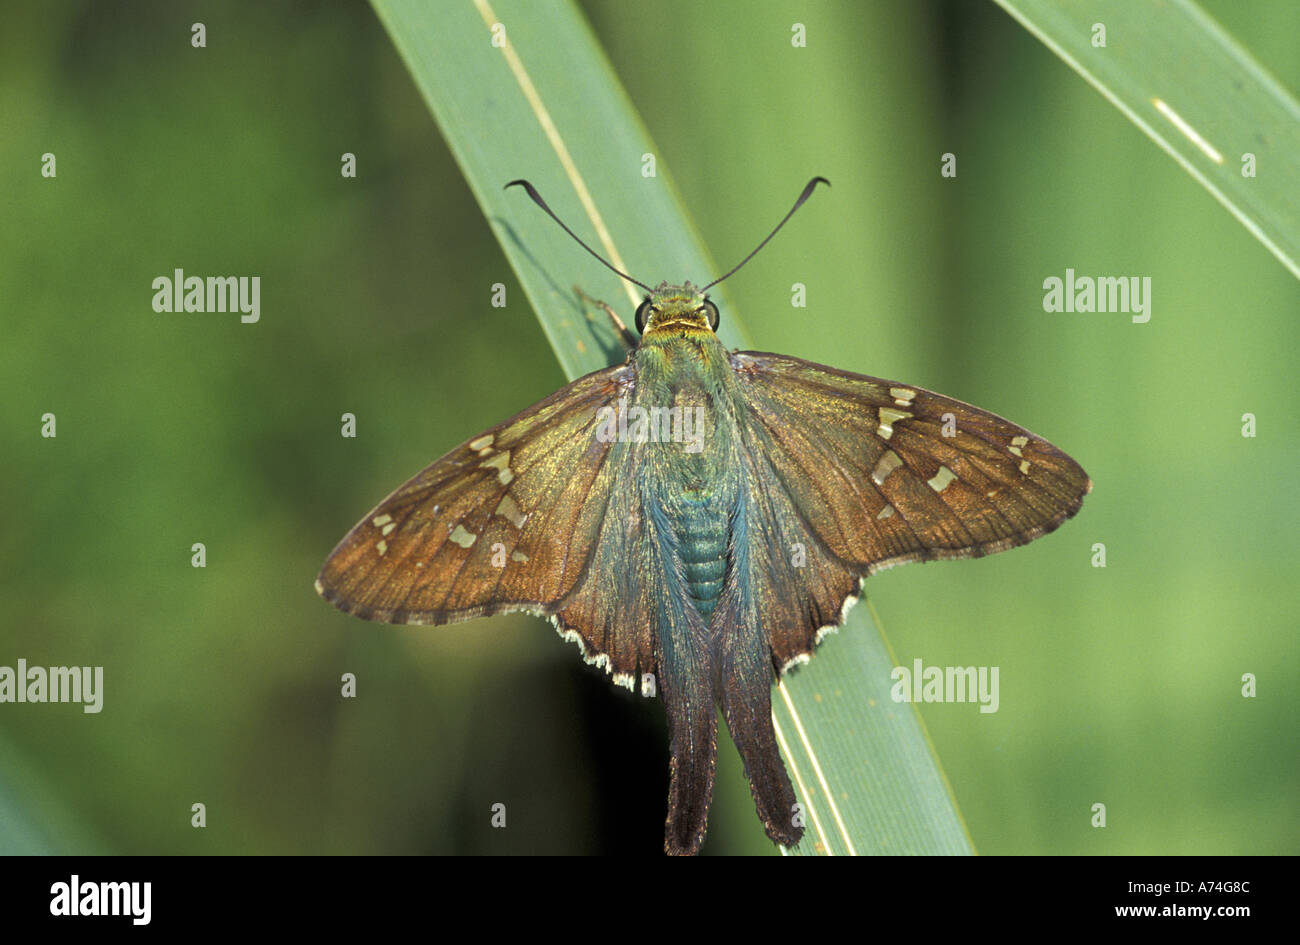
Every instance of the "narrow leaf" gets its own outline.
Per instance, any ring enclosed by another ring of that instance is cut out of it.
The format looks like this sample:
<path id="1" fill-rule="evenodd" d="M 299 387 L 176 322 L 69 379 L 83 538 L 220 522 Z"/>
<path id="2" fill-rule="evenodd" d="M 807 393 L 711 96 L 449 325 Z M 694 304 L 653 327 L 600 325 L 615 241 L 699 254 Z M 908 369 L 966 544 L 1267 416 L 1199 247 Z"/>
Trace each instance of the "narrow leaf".
<path id="1" fill-rule="evenodd" d="M 1046 0 L 996 0 L 1010 14 L 1081 75 L 1190 173 L 1295 275 L 1300 278 L 1300 120 L 1300 104 L 1229 35 L 1191 0 L 1099 0 L 1086 4 Z"/>

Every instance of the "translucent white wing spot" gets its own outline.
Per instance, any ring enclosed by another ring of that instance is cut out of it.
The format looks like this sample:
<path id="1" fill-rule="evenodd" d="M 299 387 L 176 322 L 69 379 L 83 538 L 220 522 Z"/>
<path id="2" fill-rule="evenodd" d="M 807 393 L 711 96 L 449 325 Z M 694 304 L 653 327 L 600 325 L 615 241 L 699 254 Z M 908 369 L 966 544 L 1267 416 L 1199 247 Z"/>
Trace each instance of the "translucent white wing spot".
<path id="1" fill-rule="evenodd" d="M 481 468 L 495 468 L 498 472 L 498 478 L 501 484 L 507 485 L 514 479 L 514 474 L 509 465 L 510 455 L 510 450 L 505 450 L 484 460 L 479 464 Z"/>
<path id="2" fill-rule="evenodd" d="M 890 395 L 895 399 L 895 403 L 901 406 L 910 406 L 917 393 L 915 390 L 903 387 L 890 387 Z"/>
<path id="3" fill-rule="evenodd" d="M 380 557 L 385 555 L 388 549 L 387 542 L 382 539 L 376 544 L 376 549 Z"/>
<path id="4" fill-rule="evenodd" d="M 890 504 L 886 504 L 876 516 L 877 520 L 884 520 L 890 518 L 896 513 L 896 509 Z"/>
<path id="5" fill-rule="evenodd" d="M 470 532 L 461 524 L 457 524 L 450 536 L 449 540 L 454 543 L 466 549 L 470 548 L 475 542 L 478 536 Z"/>
<path id="6" fill-rule="evenodd" d="M 878 435 L 887 440 L 892 437 L 894 423 L 900 420 L 915 417 L 913 413 L 889 407 L 880 407 L 878 411 L 880 423 L 877 431 Z"/>
<path id="7" fill-rule="evenodd" d="M 508 492 L 501 499 L 495 509 L 495 513 L 501 516 L 511 523 L 517 529 L 521 529 L 526 521 L 526 517 L 521 511 L 518 505 Z"/>
<path id="8" fill-rule="evenodd" d="M 903 465 L 902 459 L 893 450 L 886 450 L 881 457 L 872 473 L 872 480 L 877 486 L 882 485 L 893 471 Z"/>
<path id="9" fill-rule="evenodd" d="M 929 479 L 926 483 L 937 493 L 941 493 L 957 477 L 948 467 L 941 465 L 938 471 L 933 478 Z"/>
<path id="10" fill-rule="evenodd" d="M 468 448 L 477 452 L 482 456 L 486 454 L 489 450 L 494 441 L 494 434 L 487 434 L 471 441 L 468 445 Z"/>

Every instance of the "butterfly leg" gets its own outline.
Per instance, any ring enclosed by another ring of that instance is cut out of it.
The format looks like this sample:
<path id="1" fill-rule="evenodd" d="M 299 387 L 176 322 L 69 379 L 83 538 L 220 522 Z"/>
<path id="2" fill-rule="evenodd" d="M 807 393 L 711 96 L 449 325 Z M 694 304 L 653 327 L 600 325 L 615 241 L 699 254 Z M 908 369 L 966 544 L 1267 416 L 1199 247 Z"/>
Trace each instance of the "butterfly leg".
<path id="1" fill-rule="evenodd" d="M 604 310 L 611 320 L 620 340 L 628 351 L 634 350 L 640 343 L 634 333 L 627 328 L 613 308 L 605 302 L 595 299 L 586 294 L 580 287 L 574 285 L 574 291 L 583 302 Z"/>

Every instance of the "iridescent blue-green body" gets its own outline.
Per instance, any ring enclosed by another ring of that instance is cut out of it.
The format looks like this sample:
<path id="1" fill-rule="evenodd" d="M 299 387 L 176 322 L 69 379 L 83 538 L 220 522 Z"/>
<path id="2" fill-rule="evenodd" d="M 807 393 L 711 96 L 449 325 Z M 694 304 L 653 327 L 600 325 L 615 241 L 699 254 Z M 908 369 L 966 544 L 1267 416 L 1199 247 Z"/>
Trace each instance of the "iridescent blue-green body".
<path id="1" fill-rule="evenodd" d="M 661 584 L 664 599 L 656 632 L 658 677 L 668 715 L 673 763 L 666 845 L 670 852 L 694 852 L 704 837 L 716 756 L 715 706 L 720 706 L 742 755 L 767 830 L 781 843 L 798 841 L 793 792 L 776 748 L 769 702 L 774 670 L 763 632 L 744 591 L 749 578 L 744 530 L 749 513 L 741 452 L 743 402 L 729 355 L 710 326 L 703 296 L 688 284 L 680 287 L 661 285 L 647 303 L 645 329 L 632 361 L 636 374 L 634 403 L 648 412 L 667 406 L 699 420 L 694 441 L 664 439 L 639 445 L 639 492 L 653 540 L 654 581 Z"/>

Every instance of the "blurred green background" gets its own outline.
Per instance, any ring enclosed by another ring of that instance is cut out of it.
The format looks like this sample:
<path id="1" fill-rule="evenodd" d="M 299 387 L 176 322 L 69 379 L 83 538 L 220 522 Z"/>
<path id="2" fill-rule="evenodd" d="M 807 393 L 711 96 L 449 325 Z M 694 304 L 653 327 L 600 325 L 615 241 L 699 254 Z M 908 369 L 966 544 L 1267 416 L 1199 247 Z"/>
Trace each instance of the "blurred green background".
<path id="1" fill-rule="evenodd" d="M 436 629 L 372 626 L 332 611 L 311 589 L 324 555 L 376 500 L 454 444 L 548 394 L 565 381 L 489 230 L 382 27 L 366 4 L 49 3 L 8 10 L 0 44 L 0 313 L 0 493 L 4 500 L 0 665 L 103 665 L 105 710 L 89 716 L 73 705 L 0 705 L 0 852 L 240 853 L 659 852 L 668 764 L 661 707 L 612 689 L 540 620 L 519 615 Z M 1070 451 L 1097 483 L 1079 518 L 1030 548 L 991 558 L 891 570 L 866 585 L 900 662 L 1001 667 L 1001 709 L 927 704 L 921 711 L 980 853 L 1297 853 L 1300 826 L 1296 699 L 1297 393 L 1288 371 L 1297 348 L 1300 289 L 1275 258 L 1112 106 L 991 3 L 716 3 L 583 3 L 716 259 L 726 265 L 750 250 L 813 173 L 834 183 L 727 288 L 758 347 L 938 390 L 1010 417 Z M 179 266 L 191 275 L 260 274 L 262 321 L 242 326 L 237 315 L 154 313 L 151 281 Z M 1300 87 L 1300 6 L 1204 4 L 1289 90 Z M 1042 312 L 1042 280 L 1065 272 L 1152 277 L 1152 319 Z M 770 852 L 728 741 L 706 852 Z M 791 51 L 790 23 L 806 23 L 810 48 Z M 958 179 L 939 177 L 939 154 L 958 154 Z M 339 698 L 342 673 L 358 674 L 358 699 Z M 807 309 L 789 307 L 792 282 L 809 286 Z M 358 155 L 358 179 L 339 176 L 341 153 Z M 359 437 L 339 437 L 341 413 L 357 414 Z M 507 804 L 508 829 L 488 827 L 494 802 Z M 492 283 L 507 284 L 510 307 L 489 306 Z M 207 49 L 190 48 L 192 22 L 207 24 Z M 58 438 L 39 436 L 43 413 L 57 414 Z M 1091 568 L 1093 542 L 1107 544 L 1108 568 Z M 1245 672 L 1259 676 L 1259 698 L 1239 694 Z M 1259 436 L 1241 437 L 1242 413 L 1258 415 Z M 207 568 L 190 567 L 194 541 L 207 544 Z M 43 153 L 57 155 L 57 179 L 40 177 Z M 207 805 L 207 828 L 189 826 L 193 803 Z M 1096 802 L 1107 804 L 1108 827 L 1089 826 Z M 701 273 L 637 272 L 649 282 Z"/>

